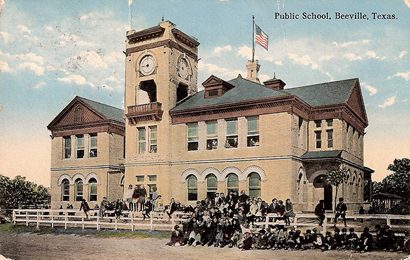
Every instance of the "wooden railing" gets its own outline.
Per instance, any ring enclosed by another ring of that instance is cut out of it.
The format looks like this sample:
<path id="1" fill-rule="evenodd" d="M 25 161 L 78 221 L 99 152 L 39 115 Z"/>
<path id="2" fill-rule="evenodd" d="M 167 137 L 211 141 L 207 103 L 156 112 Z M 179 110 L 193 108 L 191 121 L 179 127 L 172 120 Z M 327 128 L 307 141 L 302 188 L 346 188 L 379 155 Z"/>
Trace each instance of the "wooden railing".
<path id="1" fill-rule="evenodd" d="M 12 218 L 13 224 L 24 224 L 28 226 L 33 223 L 38 229 L 40 226 L 63 227 L 66 229 L 70 227 L 99 229 L 109 229 L 148 230 L 157 230 L 172 231 L 175 224 L 181 224 L 189 219 L 190 214 L 178 211 L 173 213 L 171 220 L 165 212 L 151 212 L 150 217 L 144 220 L 141 212 L 133 212 L 123 211 L 122 215 L 119 219 L 113 216 L 106 216 L 104 217 L 98 216 L 98 210 L 92 210 L 88 212 L 89 217 L 87 219 L 84 213 L 77 210 L 25 209 L 14 209 Z M 376 214 L 372 215 L 362 214 L 364 215 L 347 215 L 348 227 L 359 227 L 359 229 L 367 224 L 358 221 L 380 220 L 392 228 L 399 229 L 410 229 L 410 216 L 406 215 Z M 291 218 L 290 226 L 298 227 L 313 228 L 318 226 L 317 216 L 311 213 L 297 213 L 295 217 Z M 263 221 L 255 222 L 252 229 L 266 228 L 271 225 L 284 224 L 282 218 L 276 214 L 268 214 Z M 323 232 L 327 231 L 329 226 L 333 225 L 334 214 L 326 214 L 323 224 Z M 114 211 L 107 211 L 104 213 L 113 215 Z M 397 222 L 398 219 L 401 223 L 393 223 L 393 221 Z M 341 226 L 340 219 L 337 226 Z"/>

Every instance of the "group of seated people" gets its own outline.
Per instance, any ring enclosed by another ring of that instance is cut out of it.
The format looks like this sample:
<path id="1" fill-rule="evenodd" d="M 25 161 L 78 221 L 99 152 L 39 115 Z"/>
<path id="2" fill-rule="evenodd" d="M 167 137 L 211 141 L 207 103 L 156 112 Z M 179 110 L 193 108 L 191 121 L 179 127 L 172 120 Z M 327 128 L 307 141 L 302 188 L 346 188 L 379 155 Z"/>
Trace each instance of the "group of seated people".
<path id="1" fill-rule="evenodd" d="M 343 249 L 350 249 L 364 251 L 370 251 L 376 248 L 383 250 L 402 250 L 404 246 L 404 239 L 398 239 L 388 226 L 376 226 L 376 235 L 375 240 L 366 227 L 361 235 L 356 234 L 353 228 L 340 230 L 336 228 L 333 234 L 329 231 L 322 235 L 318 229 L 307 230 L 303 233 L 293 227 L 288 228 L 290 217 L 294 216 L 291 202 L 287 199 L 285 205 L 280 201 L 273 199 L 270 205 L 260 199 L 251 198 L 243 192 L 239 195 L 237 191 L 232 191 L 226 197 L 222 194 L 218 194 L 212 199 L 199 200 L 195 207 L 189 206 L 183 207 L 172 201 L 167 208 L 171 213 L 178 210 L 188 213 L 189 218 L 181 224 L 174 227 L 170 241 L 167 245 L 207 246 L 224 247 L 237 247 L 243 250 L 256 249 L 309 249 L 318 248 L 322 250 Z M 285 225 L 270 225 L 265 229 L 256 229 L 254 223 L 263 219 L 269 213 L 276 213 L 279 219 L 283 219 Z"/>

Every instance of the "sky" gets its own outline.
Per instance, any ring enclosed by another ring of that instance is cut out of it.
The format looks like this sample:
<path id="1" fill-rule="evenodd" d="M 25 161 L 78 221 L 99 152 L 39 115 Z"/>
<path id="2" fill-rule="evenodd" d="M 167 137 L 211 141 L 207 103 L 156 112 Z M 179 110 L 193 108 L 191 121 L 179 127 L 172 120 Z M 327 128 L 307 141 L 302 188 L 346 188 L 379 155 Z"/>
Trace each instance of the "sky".
<path id="1" fill-rule="evenodd" d="M 387 166 L 396 158 L 410 157 L 410 64 L 410 0 L 381 1 L 333 0 L 322 1 L 270 0 L 181 0 L 155 1 L 133 0 L 129 10 L 128 0 L 111 1 L 107 0 L 92 1 L 88 0 L 57 1 L 45 0 L 0 0 L 0 174 L 10 176 L 22 175 L 39 184 L 50 186 L 50 133 L 46 127 L 61 110 L 77 95 L 122 108 L 124 91 L 124 53 L 126 31 L 131 28 L 138 30 L 158 25 L 162 18 L 172 21 L 181 30 L 199 40 L 199 85 L 212 74 L 226 80 L 230 80 L 240 74 L 245 75 L 245 65 L 252 52 L 252 14 L 256 22 L 269 37 L 269 52 L 256 45 L 256 57 L 261 65 L 259 76 L 262 81 L 275 76 L 283 80 L 288 88 L 342 79 L 359 78 L 369 121 L 365 137 L 365 165 L 375 170 L 373 179 L 379 181 L 389 173 Z M 328 14 L 333 19 L 275 19 L 275 12 L 292 14 Z M 360 12 L 367 15 L 370 19 L 335 19 L 335 11 L 344 14 L 354 14 Z M 396 19 L 373 19 L 372 13 L 377 13 L 380 18 L 391 18 L 393 14 Z"/>

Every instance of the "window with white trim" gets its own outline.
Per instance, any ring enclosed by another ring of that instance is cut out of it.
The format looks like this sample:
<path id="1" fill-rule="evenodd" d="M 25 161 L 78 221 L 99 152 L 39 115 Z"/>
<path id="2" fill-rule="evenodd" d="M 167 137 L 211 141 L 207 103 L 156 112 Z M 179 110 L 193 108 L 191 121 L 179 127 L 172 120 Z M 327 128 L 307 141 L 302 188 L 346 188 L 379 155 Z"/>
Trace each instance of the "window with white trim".
<path id="1" fill-rule="evenodd" d="M 62 201 L 69 201 L 70 199 L 70 184 L 68 179 L 64 179 L 61 183 L 61 187 Z"/>
<path id="2" fill-rule="evenodd" d="M 249 193 L 249 197 L 257 198 L 261 196 L 261 179 L 258 173 L 254 172 L 253 172 L 249 175 L 248 179 Z"/>
<path id="3" fill-rule="evenodd" d="M 316 143 L 316 148 L 321 148 L 321 131 L 315 131 Z"/>
<path id="4" fill-rule="evenodd" d="M 198 150 L 198 123 L 188 123 L 187 126 L 187 147 L 188 151 L 191 151 Z"/>
<path id="5" fill-rule="evenodd" d="M 149 152 L 152 153 L 156 153 L 157 151 L 157 126 L 150 126 L 149 129 Z"/>
<path id="6" fill-rule="evenodd" d="M 97 133 L 93 133 L 89 135 L 90 138 L 89 142 L 90 140 L 89 147 L 89 157 L 97 157 Z"/>
<path id="7" fill-rule="evenodd" d="M 206 121 L 207 131 L 207 150 L 210 150 L 217 149 L 218 145 L 218 141 L 217 126 L 217 121 L 208 121 L 207 123 Z"/>
<path id="8" fill-rule="evenodd" d="M 211 174 L 206 177 L 207 189 L 207 198 L 212 199 L 214 198 L 217 191 L 217 179 L 215 175 L 213 174 Z"/>
<path id="9" fill-rule="evenodd" d="M 75 158 L 84 158 L 84 135 L 76 135 L 76 153 L 77 157 Z"/>
<path id="10" fill-rule="evenodd" d="M 82 201 L 83 197 L 83 180 L 79 178 L 75 180 L 75 200 L 78 201 Z"/>
<path id="11" fill-rule="evenodd" d="M 63 139 L 63 154 L 64 152 L 63 157 L 64 159 L 68 159 L 71 158 L 71 136 L 64 136 Z"/>
<path id="12" fill-rule="evenodd" d="M 327 140 L 328 148 L 333 148 L 333 130 L 329 130 L 325 131 L 327 132 Z"/>
<path id="13" fill-rule="evenodd" d="M 187 177 L 188 195 L 188 201 L 197 201 L 198 197 L 197 180 L 196 176 L 192 175 L 190 175 Z"/>
<path id="14" fill-rule="evenodd" d="M 97 201 L 97 180 L 94 178 L 90 178 L 89 182 L 88 180 L 89 190 L 89 201 Z"/>
<path id="15" fill-rule="evenodd" d="M 140 154 L 145 153 L 146 149 L 146 129 L 143 127 L 139 127 L 138 129 L 137 127 L 138 137 L 138 153 Z"/>
<path id="16" fill-rule="evenodd" d="M 226 128 L 227 132 L 226 137 L 225 148 L 237 148 L 238 146 L 238 136 L 237 119 L 231 119 L 226 121 L 227 129 Z"/>
<path id="17" fill-rule="evenodd" d="M 255 116 L 256 117 L 247 117 L 247 129 L 248 127 L 247 134 L 247 145 L 248 147 L 259 146 L 259 117 Z"/>
<path id="18" fill-rule="evenodd" d="M 239 180 L 237 175 L 233 173 L 229 173 L 227 177 L 226 179 L 227 191 L 228 194 L 230 191 L 239 191 Z"/>

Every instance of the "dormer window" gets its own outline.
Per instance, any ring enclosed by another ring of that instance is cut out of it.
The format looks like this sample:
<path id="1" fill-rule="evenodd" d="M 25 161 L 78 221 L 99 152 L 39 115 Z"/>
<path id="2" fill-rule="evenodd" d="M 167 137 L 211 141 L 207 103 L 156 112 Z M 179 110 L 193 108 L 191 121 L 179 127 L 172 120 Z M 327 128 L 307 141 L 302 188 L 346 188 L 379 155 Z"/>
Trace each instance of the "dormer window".
<path id="1" fill-rule="evenodd" d="M 205 87 L 204 96 L 206 98 L 218 97 L 223 95 L 228 91 L 234 87 L 234 86 L 227 82 L 213 75 L 211 75 L 206 81 L 201 84 Z"/>

